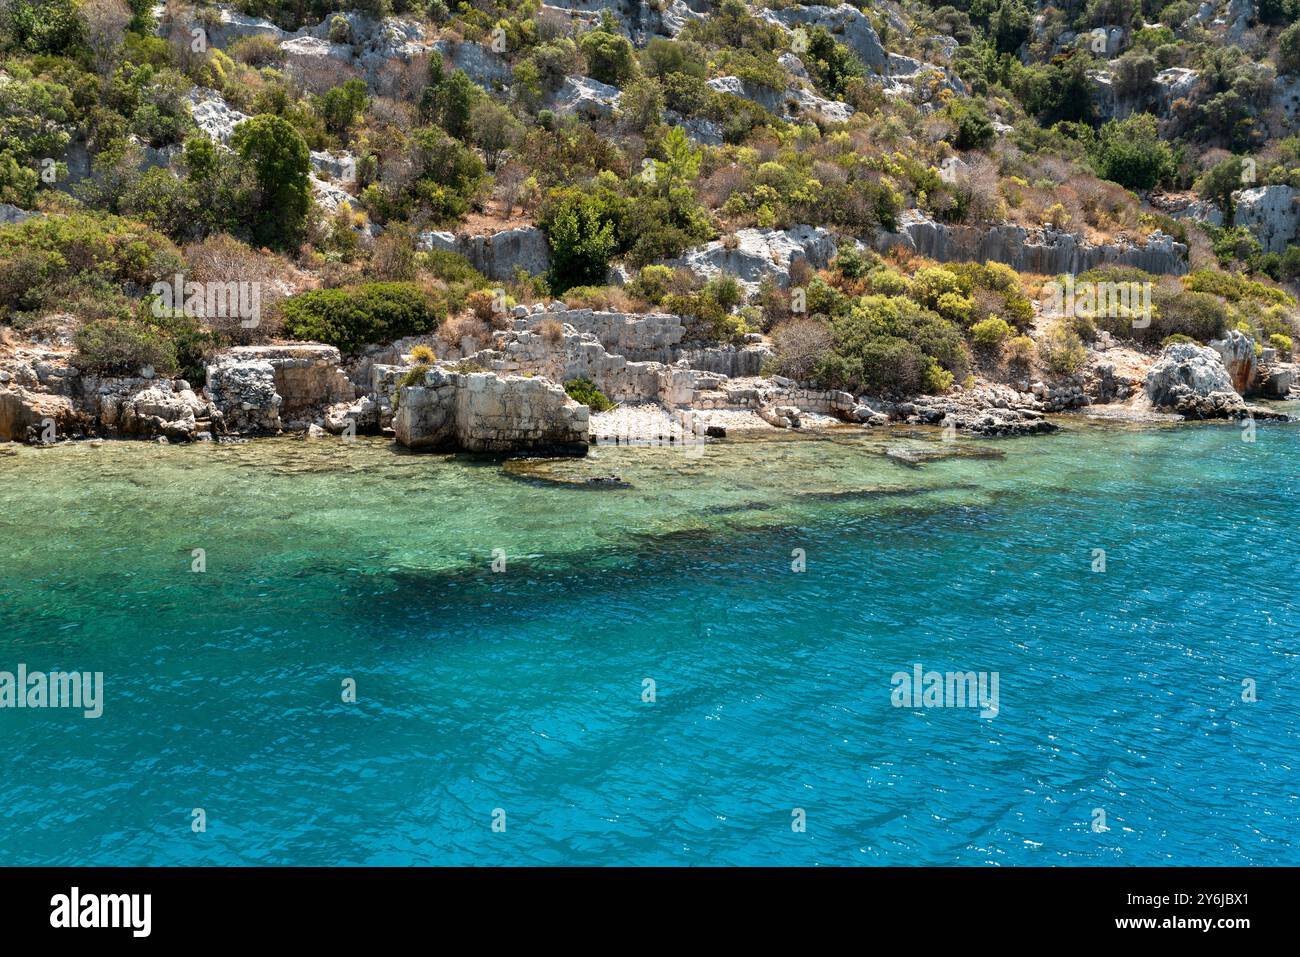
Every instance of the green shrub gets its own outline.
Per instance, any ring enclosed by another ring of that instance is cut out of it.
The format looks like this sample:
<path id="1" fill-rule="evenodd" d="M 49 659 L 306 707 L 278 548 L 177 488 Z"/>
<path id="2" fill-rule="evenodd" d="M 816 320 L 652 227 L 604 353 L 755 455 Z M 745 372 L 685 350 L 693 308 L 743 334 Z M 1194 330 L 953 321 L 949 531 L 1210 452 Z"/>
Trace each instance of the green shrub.
<path id="1" fill-rule="evenodd" d="M 1111 180 L 1131 189 L 1147 190 L 1173 175 L 1176 165 L 1169 145 L 1160 138 L 1155 117 L 1144 113 L 1137 113 L 1123 120 L 1109 122 L 1102 128 L 1094 158 L 1098 176 Z"/>
<path id="2" fill-rule="evenodd" d="M 406 372 L 399 381 L 399 386 L 422 386 L 424 383 L 424 377 L 430 370 L 431 366 L 426 362 L 419 362 Z"/>
<path id="3" fill-rule="evenodd" d="M 1292 352 L 1294 343 L 1292 337 L 1284 334 L 1275 333 L 1268 336 L 1268 342 L 1271 347 L 1277 350 L 1281 356 L 1289 358 Z"/>
<path id="4" fill-rule="evenodd" d="M 1005 320 L 995 316 L 973 324 L 970 329 L 972 341 L 978 348 L 989 351 L 995 350 L 1012 335 L 1012 328 Z"/>
<path id="5" fill-rule="evenodd" d="M 432 276 L 449 284 L 462 284 L 478 288 L 486 287 L 490 283 L 469 261 L 466 257 L 448 250 L 434 249 L 421 254 L 423 258 L 419 260 Z"/>
<path id="6" fill-rule="evenodd" d="M 76 353 L 72 363 L 80 370 L 106 375 L 137 375 L 143 366 L 152 366 L 159 374 L 170 375 L 178 370 L 176 346 L 157 326 L 135 319 L 97 319 L 84 324 L 74 335 Z"/>
<path id="7" fill-rule="evenodd" d="M 629 284 L 629 290 L 654 305 L 661 303 L 670 290 L 675 278 L 674 271 L 668 266 L 653 264 L 642 267 L 634 281 Z"/>
<path id="8" fill-rule="evenodd" d="M 367 344 L 387 342 L 404 336 L 429 333 L 447 317 L 445 305 L 435 301 L 416 284 L 401 282 L 381 282 L 340 289 L 315 290 L 286 299 L 281 307 L 285 332 L 292 338 L 318 341 L 333 345 L 348 353 L 354 353 Z"/>
<path id="9" fill-rule="evenodd" d="M 600 82 L 620 87 L 633 76 L 636 63 L 632 46 L 629 40 L 621 35 L 601 29 L 595 29 L 582 35 L 579 40 L 579 47 L 587 61 L 589 75 Z"/>
<path id="10" fill-rule="evenodd" d="M 983 149 L 993 142 L 995 132 L 992 123 L 981 106 L 971 100 L 954 100 L 948 109 L 949 116 L 954 122 L 956 129 L 953 145 L 960 150 L 972 150 Z"/>
<path id="11" fill-rule="evenodd" d="M 614 224 L 604 218 L 604 206 L 593 197 L 575 196 L 561 202 L 544 224 L 551 252 L 550 286 L 557 296 L 572 286 L 601 285 L 605 281 L 610 258 L 615 250 Z"/>
<path id="12" fill-rule="evenodd" d="M 1078 336 L 1067 324 L 1058 321 L 1050 327 L 1046 334 L 1038 343 L 1038 350 L 1047 368 L 1056 374 L 1069 375 L 1077 373 L 1083 366 L 1087 355 L 1086 350 Z"/>
<path id="13" fill-rule="evenodd" d="M 569 396 L 580 403 L 586 405 L 594 412 L 598 413 L 610 410 L 615 407 L 615 403 L 608 399 L 590 380 L 584 378 L 568 379 L 564 383 L 564 389 Z"/>
<path id="14" fill-rule="evenodd" d="M 1283 290 L 1260 282 L 1247 279 L 1237 274 L 1210 269 L 1197 269 L 1182 280 L 1187 291 L 1207 293 L 1222 297 L 1234 303 L 1250 300 L 1271 304 L 1294 305 L 1296 300 Z"/>
<path id="15" fill-rule="evenodd" d="M 1035 343 L 1029 336 L 1019 335 L 1008 341 L 1005 352 L 1008 362 L 1016 366 L 1027 367 L 1032 364 L 1036 351 Z"/>
<path id="16" fill-rule="evenodd" d="M 147 290 L 154 282 L 168 280 L 184 266 L 178 250 L 169 240 L 138 222 L 102 214 L 78 213 L 31 218 L 21 223 L 0 227 L 0 310 L 36 311 L 52 308 L 66 308 L 76 290 L 93 287 L 119 292 L 128 285 Z"/>

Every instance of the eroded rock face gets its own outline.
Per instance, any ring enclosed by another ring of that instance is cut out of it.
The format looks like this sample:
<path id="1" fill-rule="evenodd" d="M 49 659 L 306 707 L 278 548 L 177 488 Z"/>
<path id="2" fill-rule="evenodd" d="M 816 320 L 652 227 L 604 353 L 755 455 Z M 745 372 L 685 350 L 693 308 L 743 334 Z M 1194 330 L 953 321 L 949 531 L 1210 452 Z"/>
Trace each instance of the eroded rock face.
<path id="1" fill-rule="evenodd" d="M 30 218 L 36 214 L 7 203 L 0 203 L 0 225 L 7 225 L 20 223 Z"/>
<path id="2" fill-rule="evenodd" d="M 99 418 L 102 425 L 115 430 L 121 435 L 147 438 L 161 435 L 173 441 L 184 441 L 194 438 L 199 432 L 209 432 L 215 410 L 189 388 L 177 389 L 170 380 L 163 380 L 122 398 L 109 394 L 101 397 Z"/>
<path id="3" fill-rule="evenodd" d="M 1247 395 L 1254 385 L 1256 376 L 1256 362 L 1255 343 L 1250 337 L 1237 330 L 1231 330 L 1223 340 L 1216 340 L 1209 343 L 1209 347 L 1218 352 L 1228 373 L 1233 389 L 1241 395 Z"/>
<path id="4" fill-rule="evenodd" d="M 1166 347 L 1149 372 L 1145 383 L 1147 395 L 1155 407 L 1175 411 L 1190 419 L 1241 417 L 1248 414 L 1246 405 L 1234 388 L 1232 379 L 1218 351 L 1191 343 L 1177 343 Z"/>
<path id="5" fill-rule="evenodd" d="M 1045 227 L 1031 229 L 1008 223 L 979 226 L 941 224 L 915 210 L 901 216 L 898 233 L 880 233 L 874 242 L 881 253 L 900 244 L 940 262 L 963 261 L 995 261 L 1004 263 L 1019 271 L 1047 274 L 1078 273 L 1106 264 L 1133 266 L 1155 274 L 1182 274 L 1188 271 L 1187 247 L 1160 231 L 1153 232 L 1141 246 L 1133 243 L 1090 244 L 1074 234 Z"/>
<path id="6" fill-rule="evenodd" d="M 725 76 L 709 80 L 707 85 L 717 92 L 733 95 L 752 102 L 779 116 L 806 112 L 820 115 L 829 122 L 846 122 L 855 112 L 851 106 L 840 101 L 826 99 L 801 85 L 780 91 L 733 76 Z"/>
<path id="7" fill-rule="evenodd" d="M 76 414 L 70 399 L 66 396 L 32 391 L 21 386 L 11 384 L 0 388 L 0 441 L 13 441 L 35 443 L 67 436 L 76 426 Z"/>
<path id="8" fill-rule="evenodd" d="M 505 59 L 493 52 L 489 47 L 479 43 L 465 42 L 455 43 L 445 40 L 439 40 L 432 45 L 444 56 L 444 69 L 461 69 L 476 84 L 489 91 L 510 85 L 513 74 L 510 65 Z"/>
<path id="9" fill-rule="evenodd" d="M 196 87 L 187 92 L 187 97 L 195 123 L 203 133 L 215 142 L 228 146 L 235 127 L 249 117 L 245 114 L 231 107 L 220 94 L 215 91 Z"/>
<path id="10" fill-rule="evenodd" d="M 216 408 L 221 412 L 227 428 L 233 432 L 244 434 L 276 433 L 281 430 L 280 408 L 282 400 L 275 387 L 275 370 L 273 365 L 264 359 L 221 356 L 206 368 L 206 389 Z"/>
<path id="11" fill-rule="evenodd" d="M 217 355 L 207 369 L 207 389 L 214 403 L 224 416 L 227 429 L 236 432 L 274 432 L 284 428 L 305 428 L 323 408 L 343 402 L 352 402 L 357 396 L 357 389 L 342 370 L 339 350 L 333 346 L 311 343 L 233 347 Z"/>
<path id="12" fill-rule="evenodd" d="M 1264 251 L 1282 253 L 1300 234 L 1300 190 L 1284 185 L 1272 185 L 1243 190 L 1233 194 L 1236 206 L 1235 225 L 1246 226 L 1258 238 Z"/>
<path id="13" fill-rule="evenodd" d="M 835 6 L 800 6 L 777 10 L 765 10 L 759 15 L 764 19 L 790 30 L 800 27 L 807 29 L 818 26 L 825 28 L 854 52 L 870 70 L 882 75 L 888 71 L 888 56 L 871 22 L 861 10 L 846 3 Z"/>
<path id="14" fill-rule="evenodd" d="M 474 236 L 458 235 L 448 232 L 427 232 L 420 235 L 418 243 L 420 249 L 442 249 L 462 255 L 480 272 L 492 279 L 505 280 L 514 278 L 516 269 L 521 268 L 533 276 L 547 273 L 550 264 L 549 247 L 545 233 L 537 227 L 525 226 L 499 232 L 494 234 Z"/>
<path id="15" fill-rule="evenodd" d="M 561 386 L 542 379 L 519 376 L 500 376 L 490 372 L 462 373 L 436 368 L 426 373 L 423 385 L 402 386 L 393 422 L 398 443 L 411 449 L 510 453 L 531 452 L 548 454 L 585 455 L 588 447 L 589 409 L 568 397 Z"/>
<path id="16" fill-rule="evenodd" d="M 670 266 L 684 266 L 707 280 L 720 273 L 732 274 L 750 292 L 756 289 L 764 277 L 770 277 L 783 287 L 789 284 L 791 262 L 802 259 L 815 269 L 826 268 L 838 249 L 834 237 L 822 227 L 799 225 L 786 230 L 770 229 L 740 229 L 729 239 L 718 240 L 689 251 L 681 259 L 670 262 Z"/>
<path id="17" fill-rule="evenodd" d="M 1258 372 L 1256 384 L 1257 394 L 1262 398 L 1276 400 L 1290 399 L 1292 391 L 1300 384 L 1300 368 L 1294 363 L 1273 362 L 1261 366 Z"/>

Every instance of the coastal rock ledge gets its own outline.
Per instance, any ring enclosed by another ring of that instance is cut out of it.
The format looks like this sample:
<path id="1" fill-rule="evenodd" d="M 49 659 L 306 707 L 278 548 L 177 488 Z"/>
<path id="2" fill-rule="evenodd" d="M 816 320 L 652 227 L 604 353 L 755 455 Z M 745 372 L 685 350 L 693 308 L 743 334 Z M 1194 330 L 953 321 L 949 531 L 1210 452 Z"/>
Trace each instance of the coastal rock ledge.
<path id="1" fill-rule="evenodd" d="M 1219 349 L 1188 343 L 1175 343 L 1166 347 L 1148 374 L 1145 384 L 1146 393 L 1153 407 L 1174 411 L 1189 419 L 1255 418 L 1265 420 L 1287 420 L 1289 416 L 1256 406 L 1247 405 L 1234 386 L 1233 377 Z M 1254 345 L 1247 338 L 1251 351 Z"/>

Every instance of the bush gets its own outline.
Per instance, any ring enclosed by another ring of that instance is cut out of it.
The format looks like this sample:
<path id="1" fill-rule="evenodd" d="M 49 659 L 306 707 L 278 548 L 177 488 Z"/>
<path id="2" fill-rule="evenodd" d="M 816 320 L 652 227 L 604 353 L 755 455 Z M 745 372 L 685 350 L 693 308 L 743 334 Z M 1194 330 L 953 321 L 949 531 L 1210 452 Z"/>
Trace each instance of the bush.
<path id="1" fill-rule="evenodd" d="M 572 286 L 604 284 L 609 262 L 615 248 L 614 226 L 603 218 L 603 209 L 599 201 L 591 197 L 572 197 L 562 202 L 545 225 L 552 256 L 549 281 L 552 289 L 557 296 Z"/>
<path id="2" fill-rule="evenodd" d="M 1031 366 L 1036 352 L 1035 342 L 1028 336 L 1020 335 L 1011 339 L 1006 345 L 1006 356 L 1009 363 L 1024 368 Z"/>
<path id="3" fill-rule="evenodd" d="M 1039 341 L 1038 350 L 1047 368 L 1055 373 L 1063 375 L 1073 375 L 1082 368 L 1087 356 L 1086 349 L 1076 333 L 1066 324 L 1058 321 L 1050 327 L 1044 338 Z"/>
<path id="4" fill-rule="evenodd" d="M 398 386 L 423 386 L 425 376 L 430 370 L 430 365 L 424 362 L 419 362 L 406 372 L 398 382 Z"/>
<path id="5" fill-rule="evenodd" d="M 564 383 L 564 389 L 569 396 L 582 404 L 586 405 L 594 412 L 598 413 L 610 410 L 615 407 L 615 403 L 609 400 L 590 380 L 584 378 L 568 379 Z"/>
<path id="6" fill-rule="evenodd" d="M 1131 189 L 1147 190 L 1173 175 L 1176 166 L 1171 149 L 1159 136 L 1156 118 L 1149 114 L 1138 112 L 1121 121 L 1111 121 L 1102 128 L 1094 158 L 1097 175 Z"/>
<path id="7" fill-rule="evenodd" d="M 414 361 L 421 364 L 428 365 L 436 361 L 437 357 L 435 352 L 430 346 L 421 344 L 412 348 L 411 355 Z"/>
<path id="8" fill-rule="evenodd" d="M 932 390 L 937 383 L 932 382 L 931 368 L 934 361 L 911 343 L 895 337 L 887 337 L 869 343 L 862 349 L 860 357 L 861 385 L 868 390 L 884 394 L 907 396 Z"/>
<path id="9" fill-rule="evenodd" d="M 833 349 L 834 341 L 830 328 L 823 322 L 809 318 L 797 318 L 777 326 L 773 331 L 772 336 L 776 351 L 776 367 L 779 374 L 798 381 L 807 381 L 813 378 L 820 364 Z"/>
<path id="10" fill-rule="evenodd" d="M 101 214 L 77 213 L 30 218 L 22 223 L 0 227 L 0 311 L 65 308 L 77 290 L 96 286 L 120 294 L 121 287 L 130 286 L 146 289 L 159 280 L 168 280 L 184 266 L 177 248 L 163 236 L 137 222 Z"/>
<path id="11" fill-rule="evenodd" d="M 582 35 L 579 41 L 579 46 L 588 64 L 589 75 L 600 82 L 620 87 L 633 76 L 636 63 L 631 42 L 625 37 L 599 28 Z"/>
<path id="12" fill-rule="evenodd" d="M 497 309 L 497 297 L 493 290 L 479 289 L 470 293 L 466 300 L 466 305 L 474 316 L 482 322 L 495 325 L 498 321 L 498 313 L 503 311 Z"/>
<path id="13" fill-rule="evenodd" d="M 660 265 L 649 265 L 641 268 L 635 280 L 629 284 L 629 291 L 654 305 L 658 305 L 668 293 L 674 283 L 675 274 L 671 267 Z"/>
<path id="14" fill-rule="evenodd" d="M 953 145 L 961 151 L 983 149 L 993 142 L 995 132 L 992 123 L 982 108 L 977 104 L 968 100 L 956 100 L 949 108 L 949 114 L 955 123 L 956 129 Z"/>
<path id="15" fill-rule="evenodd" d="M 546 344 L 553 347 L 560 345 L 563 341 L 563 326 L 558 319 L 548 317 L 540 322 L 537 328 L 537 332 Z"/>
<path id="16" fill-rule="evenodd" d="M 354 353 L 365 345 L 429 332 L 436 328 L 446 316 L 445 306 L 434 302 L 422 289 L 411 283 L 385 282 L 365 284 L 350 288 L 311 291 L 285 300 L 282 309 L 285 333 L 294 339 L 318 341 L 333 345 L 345 352 Z"/>
<path id="17" fill-rule="evenodd" d="M 1268 336 L 1268 342 L 1271 347 L 1277 350 L 1280 356 L 1287 358 L 1291 356 L 1294 342 L 1291 337 L 1284 334 L 1275 333 Z"/>
<path id="18" fill-rule="evenodd" d="M 159 373 L 166 375 L 175 373 L 178 369 L 176 346 L 157 326 L 133 319 L 97 319 L 85 324 L 74 336 L 76 352 L 72 362 L 80 370 L 109 375 L 138 375 L 143 366 L 151 366 Z"/>
<path id="19" fill-rule="evenodd" d="M 999 317 L 994 316 L 971 325 L 971 338 L 976 347 L 988 351 L 996 350 L 1012 333 L 1012 327 L 1004 320 Z"/>
<path id="20" fill-rule="evenodd" d="M 1195 292 L 1183 292 L 1168 294 L 1158 288 L 1153 298 L 1156 313 L 1147 329 L 1133 329 L 1133 337 L 1140 341 L 1155 342 L 1168 335 L 1179 333 L 1201 342 L 1207 342 L 1223 335 L 1228 325 L 1229 315 L 1227 307 L 1216 297 L 1207 293 Z"/>

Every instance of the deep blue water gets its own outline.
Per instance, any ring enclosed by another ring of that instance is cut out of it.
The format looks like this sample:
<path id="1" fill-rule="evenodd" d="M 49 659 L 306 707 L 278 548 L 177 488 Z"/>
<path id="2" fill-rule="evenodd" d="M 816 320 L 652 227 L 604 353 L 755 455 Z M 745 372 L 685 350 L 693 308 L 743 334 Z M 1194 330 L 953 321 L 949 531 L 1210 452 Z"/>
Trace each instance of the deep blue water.
<path id="1" fill-rule="evenodd" d="M 125 444 L 0 456 L 0 668 L 103 670 L 107 702 L 99 720 L 68 711 L 0 710 L 0 864 L 1300 864 L 1300 621 L 1296 601 L 1300 429 L 1262 427 L 1251 445 L 1231 426 L 1130 430 L 1078 426 L 1064 435 L 1000 443 L 1003 458 L 938 461 L 910 470 L 856 441 L 719 445 L 698 461 L 671 450 L 601 450 L 563 475 L 619 471 L 631 489 L 580 489 L 509 477 L 493 463 L 397 455 L 380 443 L 308 453 L 300 442 L 201 450 Z M 919 662 L 927 669 L 998 672 L 1000 713 L 989 721 L 970 708 L 894 708 L 890 676 Z M 207 572 L 189 571 L 193 546 L 206 548 Z M 504 574 L 489 569 L 495 547 L 509 554 Z M 207 832 L 191 831 L 192 809 L 205 809 Z M 346 677 L 357 681 L 357 703 L 340 700 Z M 806 812 L 806 833 L 791 830 L 793 808 Z M 805 572 L 790 571 L 794 548 L 807 553 Z M 1092 571 L 1094 548 L 1106 550 L 1106 572 Z M 1258 701 L 1242 701 L 1243 679 L 1254 680 Z M 656 701 L 642 701 L 643 679 L 655 681 Z"/>

